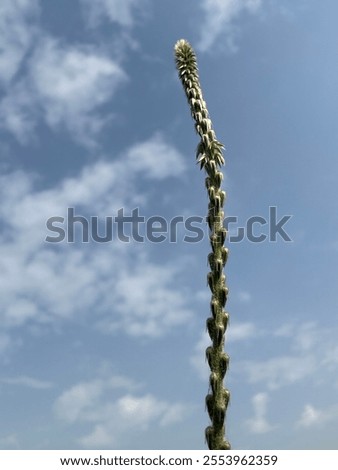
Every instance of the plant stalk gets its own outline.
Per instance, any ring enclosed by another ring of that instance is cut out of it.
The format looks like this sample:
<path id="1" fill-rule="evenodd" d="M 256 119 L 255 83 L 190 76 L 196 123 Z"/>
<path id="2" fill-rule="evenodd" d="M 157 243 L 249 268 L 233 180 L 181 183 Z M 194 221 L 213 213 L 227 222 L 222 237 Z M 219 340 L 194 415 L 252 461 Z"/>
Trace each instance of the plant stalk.
<path id="1" fill-rule="evenodd" d="M 186 40 L 180 39 L 175 46 L 175 57 L 176 67 L 191 109 L 191 115 L 195 122 L 195 128 L 200 138 L 196 153 L 197 164 L 207 172 L 205 183 L 209 198 L 207 221 L 209 228 L 209 237 L 212 251 L 208 256 L 210 271 L 207 276 L 208 285 L 211 291 L 211 316 L 206 320 L 206 325 L 212 344 L 206 350 L 206 358 L 210 367 L 209 390 L 205 403 L 212 424 L 205 429 L 205 436 L 209 450 L 227 450 L 231 448 L 230 444 L 225 438 L 225 418 L 231 392 L 224 388 L 224 379 L 229 363 L 229 357 L 224 351 L 225 332 L 229 321 L 229 314 L 224 310 L 228 294 L 224 272 L 224 267 L 228 257 L 228 249 L 224 247 L 226 235 L 226 230 L 223 226 L 224 216 L 223 208 L 225 199 L 225 193 L 221 188 L 223 174 L 219 169 L 224 163 L 222 152 L 224 146 L 217 140 L 202 93 L 199 80 L 196 56 L 194 50 Z"/>

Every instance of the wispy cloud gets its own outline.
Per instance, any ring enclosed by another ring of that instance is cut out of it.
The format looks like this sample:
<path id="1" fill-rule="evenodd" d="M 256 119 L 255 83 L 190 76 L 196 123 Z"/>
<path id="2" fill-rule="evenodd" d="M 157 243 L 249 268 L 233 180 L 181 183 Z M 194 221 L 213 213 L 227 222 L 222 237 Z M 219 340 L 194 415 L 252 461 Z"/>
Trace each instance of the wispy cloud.
<path id="1" fill-rule="evenodd" d="M 101 324 L 103 331 L 114 331 L 121 328 L 133 336 L 147 335 L 153 337 L 160 336 L 169 328 L 185 323 L 191 316 L 191 311 L 187 308 L 185 300 L 181 292 L 170 288 L 171 281 L 176 277 L 176 270 L 174 266 L 166 266 L 164 270 L 162 266 L 156 266 L 145 263 L 140 263 L 131 274 L 129 267 L 124 270 L 121 266 L 119 275 L 114 287 L 115 291 L 114 309 L 118 315 L 113 319 L 105 319 Z"/>
<path id="2" fill-rule="evenodd" d="M 249 322 L 242 322 L 244 323 L 239 323 L 231 324 L 231 326 L 229 326 L 228 335 L 228 341 L 233 342 L 245 340 L 254 337 L 256 334 L 258 337 L 258 333 L 254 324 Z"/>
<path id="3" fill-rule="evenodd" d="M 0 118 L 2 127 L 13 133 L 16 138 L 22 143 L 27 143 L 37 122 L 42 118 L 50 128 L 56 131 L 65 129 L 76 140 L 85 145 L 93 145 L 97 135 L 110 117 L 97 112 L 100 106 L 110 100 L 120 85 L 128 79 L 125 73 L 117 62 L 90 46 L 73 46 L 65 45 L 53 38 L 45 35 L 41 37 L 35 51 L 31 56 L 27 65 L 27 74 L 23 76 L 9 89 L 0 106 Z"/>
<path id="4" fill-rule="evenodd" d="M 0 127 L 11 134 L 23 145 L 33 141 L 35 137 L 35 130 L 37 122 L 38 114 L 37 102 L 35 93 L 31 86 L 30 82 L 26 80 L 21 80 L 10 87 L 0 103 Z"/>
<path id="5" fill-rule="evenodd" d="M 20 449 L 19 439 L 18 438 L 16 434 L 10 434 L 0 438 L 0 449 L 7 450 L 16 449 L 14 450 Z"/>
<path id="6" fill-rule="evenodd" d="M 239 302 L 247 304 L 251 302 L 252 300 L 252 296 L 249 292 L 241 290 L 237 294 L 237 298 Z"/>
<path id="7" fill-rule="evenodd" d="M 248 426 L 250 431 L 255 434 L 261 434 L 266 433 L 270 431 L 275 427 L 268 422 L 267 417 L 267 413 L 268 395 L 265 393 L 259 393 L 254 395 L 252 399 L 252 404 L 253 408 L 254 416 L 246 421 L 246 425 Z"/>
<path id="8" fill-rule="evenodd" d="M 332 421 L 338 421 L 338 405 L 332 405 L 326 408 L 317 408 L 310 404 L 306 404 L 302 412 L 300 419 L 296 422 L 296 427 L 309 428 L 314 427 L 316 430 L 318 426 Z"/>
<path id="9" fill-rule="evenodd" d="M 203 28 L 200 28 L 201 32 L 201 37 L 197 47 L 203 52 L 204 52 L 210 49 L 221 34 L 225 34 L 228 47 L 231 51 L 235 51 L 236 47 L 233 40 L 233 24 L 243 12 L 256 13 L 262 5 L 262 0 L 203 0 L 201 6 L 205 16 L 203 20 Z"/>
<path id="10" fill-rule="evenodd" d="M 12 343 L 10 336 L 6 333 L 1 333 L 0 336 L 0 355 L 7 353 L 8 349 L 9 350 Z"/>
<path id="11" fill-rule="evenodd" d="M 0 103 L 0 128 L 10 132 L 21 144 L 26 145 L 36 137 L 35 128 L 41 122 L 45 123 L 54 131 L 67 130 L 71 138 L 85 146 L 94 146 L 98 135 L 105 125 L 115 115 L 102 112 L 101 106 L 111 100 L 120 86 L 129 80 L 121 64 L 121 52 L 125 39 L 120 35 L 114 36 L 115 46 L 113 51 L 96 44 L 84 43 L 73 44 L 54 37 L 43 29 L 39 20 L 39 0 L 2 0 L 0 8 L 0 38 L 2 46 L 0 53 L 0 83 L 3 93 Z M 99 20 L 102 16 L 119 23 L 126 29 L 133 24 L 136 12 L 143 11 L 140 2 L 128 1 L 109 1 L 87 2 L 83 0 L 84 7 L 90 18 Z"/>
<path id="12" fill-rule="evenodd" d="M 30 76 L 46 121 L 52 128 L 57 129 L 64 126 L 82 142 L 86 142 L 87 135 L 90 143 L 90 136 L 95 136 L 101 129 L 105 122 L 105 118 L 95 112 L 99 106 L 110 100 L 119 85 L 127 80 L 126 75 L 120 66 L 110 58 L 91 47 L 78 47 L 64 46 L 59 42 L 51 38 L 46 38 L 36 50 L 31 60 L 30 69 Z"/>
<path id="13" fill-rule="evenodd" d="M 51 388 L 54 385 L 50 382 L 46 381 L 27 376 L 21 375 L 22 376 L 14 377 L 2 378 L 1 381 L 2 383 L 10 385 L 15 385 L 27 387 L 29 388 L 43 390 Z"/>
<path id="14" fill-rule="evenodd" d="M 29 136 L 33 134 L 35 123 L 34 97 L 28 83 L 23 83 L 18 77 L 20 68 L 30 49 L 34 48 L 34 39 L 38 34 L 37 22 L 39 14 L 39 4 L 38 0 L 2 0 L 0 7 L 0 85 L 2 89 L 3 98 L 0 102 L 0 128 L 5 129 L 11 133 L 23 144 L 27 141 Z"/>
<path id="15" fill-rule="evenodd" d="M 274 338 L 285 343 L 283 349 L 289 351 L 289 354 L 275 355 L 263 361 L 259 360 L 242 361 L 237 364 L 237 371 L 239 368 L 248 382 L 265 384 L 271 390 L 278 389 L 285 386 L 289 386 L 312 376 L 319 378 L 332 373 L 333 370 L 337 370 L 338 362 L 337 360 L 336 329 L 324 328 L 313 322 L 305 322 L 302 324 L 286 324 L 277 329 L 273 332 L 265 330 L 260 330 L 260 340 L 265 336 L 267 342 Z"/>
<path id="16" fill-rule="evenodd" d="M 2 0 L 0 6 L 0 41 L 1 45 L 0 54 L 0 81 L 3 85 L 7 85 L 13 78 L 17 72 L 21 62 L 32 44 L 32 40 L 36 32 L 36 22 L 39 11 L 39 4 L 38 0 Z"/>
<path id="17" fill-rule="evenodd" d="M 78 441 L 83 447 L 88 448 L 116 446 L 124 435 L 134 435 L 135 429 L 145 431 L 151 426 L 167 426 L 182 420 L 187 408 L 179 403 L 171 403 L 161 400 L 150 394 L 135 393 L 136 384 L 125 378 L 123 385 L 120 379 L 120 392 L 116 386 L 116 381 L 113 376 L 106 379 L 95 379 L 91 381 L 79 383 L 64 391 L 55 402 L 54 409 L 56 416 L 70 425 L 85 423 L 89 423 L 92 429 L 88 434 L 80 436 Z"/>
<path id="18" fill-rule="evenodd" d="M 162 133 L 155 133 L 155 135 L 150 139 L 142 143 L 139 143 L 128 150 L 127 156 L 130 167 L 134 169 L 134 171 L 139 171 L 149 176 L 160 180 L 170 176 L 175 176 L 180 177 L 186 168 L 185 162 L 180 153 L 173 147 L 169 147 L 163 139 Z"/>
<path id="19" fill-rule="evenodd" d="M 20 171 L 8 174 L 1 178 L 1 199 L 0 218 L 4 228 L 0 241 L 0 266 L 3 273 L 0 283 L 2 303 L 2 322 L 4 334 L 22 325 L 53 325 L 77 319 L 94 311 L 97 315 L 90 314 L 90 321 L 102 331 L 109 332 L 122 331 L 129 335 L 153 337 L 165 334 L 172 328 L 187 321 L 191 314 L 185 293 L 177 287 L 177 276 L 182 266 L 168 262 L 160 265 L 149 261 L 146 246 L 141 254 L 133 242 L 123 244 L 115 239 L 103 247 L 99 244 L 48 244 L 44 241 L 47 234 L 46 222 L 49 217 L 56 216 L 66 217 L 67 207 L 75 207 L 77 213 L 101 216 L 116 215 L 118 209 L 131 210 L 136 199 L 141 198 L 146 208 L 147 202 L 147 185 L 143 185 L 143 191 L 136 191 L 138 181 L 161 181 L 168 176 L 177 177 L 183 170 L 183 156 L 160 135 L 156 135 L 126 150 L 113 161 L 102 160 L 87 166 L 75 177 L 65 179 L 52 188 L 39 191 L 35 189 L 34 177 Z M 159 171 L 152 170 L 152 165 L 161 154 Z M 4 335 L 2 349 L 7 349 L 9 339 Z"/>
<path id="20" fill-rule="evenodd" d="M 249 383 L 265 383 L 270 390 L 277 389 L 283 386 L 292 384 L 313 374 L 316 369 L 316 361 L 315 356 L 285 356 L 287 355 L 275 357 L 264 361 L 250 361 L 241 363 L 240 365 L 247 375 Z"/>
<path id="21" fill-rule="evenodd" d="M 148 2 L 147 0 L 97 0 L 93 2 L 90 0 L 80 0 L 83 7 L 83 10 L 90 26 L 94 27 L 98 26 L 103 19 L 106 19 L 111 22 L 116 23 L 123 27 L 129 28 L 133 26 L 137 17 L 143 12 L 143 15 Z"/>

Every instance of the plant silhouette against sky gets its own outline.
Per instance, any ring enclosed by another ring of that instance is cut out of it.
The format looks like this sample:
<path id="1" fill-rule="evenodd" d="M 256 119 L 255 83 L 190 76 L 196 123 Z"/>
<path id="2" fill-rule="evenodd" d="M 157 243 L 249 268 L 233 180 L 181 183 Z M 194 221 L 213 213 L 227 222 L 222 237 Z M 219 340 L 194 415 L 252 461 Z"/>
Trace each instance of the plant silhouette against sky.
<path id="1" fill-rule="evenodd" d="M 195 122 L 195 129 L 200 137 L 200 141 L 197 147 L 196 157 L 201 169 L 205 169 L 207 174 L 205 183 L 209 198 L 207 221 L 210 232 L 209 237 L 212 250 L 208 257 L 208 261 L 210 268 L 207 278 L 211 293 L 211 315 L 206 322 L 207 329 L 213 344 L 206 349 L 206 356 L 210 369 L 209 384 L 210 390 L 206 397 L 206 405 L 211 422 L 205 431 L 206 440 L 210 450 L 230 450 L 230 444 L 225 438 L 225 417 L 230 395 L 229 391 L 224 388 L 224 379 L 229 363 L 229 357 L 224 351 L 225 332 L 228 324 L 229 315 L 224 309 L 226 303 L 228 292 L 225 281 L 224 268 L 228 255 L 228 250 L 224 245 L 227 230 L 223 227 L 224 214 L 223 209 L 225 198 L 225 193 L 221 188 L 223 174 L 219 169 L 224 163 L 222 152 L 223 145 L 217 140 L 202 93 L 199 80 L 196 56 L 190 44 L 186 40 L 180 39 L 175 46 L 175 58 L 177 70 L 190 106 L 192 116 Z"/>

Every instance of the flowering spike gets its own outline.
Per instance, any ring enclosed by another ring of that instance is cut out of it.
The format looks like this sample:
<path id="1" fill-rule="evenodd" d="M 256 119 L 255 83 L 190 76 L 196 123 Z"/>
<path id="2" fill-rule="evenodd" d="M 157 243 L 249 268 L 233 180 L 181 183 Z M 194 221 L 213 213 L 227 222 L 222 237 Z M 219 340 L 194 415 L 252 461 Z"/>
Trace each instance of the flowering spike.
<path id="1" fill-rule="evenodd" d="M 229 401 L 229 392 L 223 387 L 223 380 L 228 367 L 229 358 L 224 352 L 224 338 L 229 316 L 223 309 L 226 301 L 228 292 L 223 271 L 228 255 L 227 249 L 223 246 L 226 238 L 226 230 L 223 226 L 224 216 L 223 207 L 225 199 L 225 192 L 220 189 L 224 174 L 219 169 L 224 163 L 222 151 L 224 146 L 217 140 L 202 93 L 198 72 L 196 55 L 190 44 L 186 40 L 182 39 L 175 44 L 175 58 L 177 70 L 189 104 L 192 117 L 195 122 L 195 129 L 200 138 L 196 153 L 197 164 L 206 171 L 205 183 L 209 197 L 208 214 L 206 218 L 210 232 L 209 237 L 212 251 L 207 258 L 211 270 L 207 275 L 208 284 L 212 293 L 210 307 L 212 316 L 208 318 L 206 324 L 212 343 L 206 350 L 206 357 L 211 371 L 209 381 L 212 393 L 206 396 L 206 405 L 211 421 L 211 426 L 206 427 L 205 434 L 206 441 L 210 450 L 230 450 L 230 443 L 224 438 L 225 430 L 224 424 L 227 406 Z"/>

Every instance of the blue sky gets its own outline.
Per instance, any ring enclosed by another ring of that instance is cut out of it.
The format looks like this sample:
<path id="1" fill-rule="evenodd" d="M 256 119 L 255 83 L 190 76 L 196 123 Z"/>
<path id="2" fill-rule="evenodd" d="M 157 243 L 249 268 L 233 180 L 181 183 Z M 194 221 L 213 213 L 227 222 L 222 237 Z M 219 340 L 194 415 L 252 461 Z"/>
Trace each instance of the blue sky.
<path id="1" fill-rule="evenodd" d="M 208 389 L 208 371 L 203 353 L 210 342 L 204 330 L 211 296 L 206 285 L 208 244 L 206 225 L 203 239 L 194 243 L 183 241 L 187 231 L 179 224 L 176 243 L 166 238 L 162 243 L 112 240 L 106 243 L 82 243 L 79 229 L 73 242 L 47 243 L 49 217 L 66 217 L 68 207 L 83 217 L 97 217 L 103 232 L 105 219 L 123 208 L 126 216 L 136 207 L 144 218 L 160 216 L 168 222 L 174 217 L 204 217 L 208 208 L 203 174 L 195 164 L 195 149 L 198 141 L 174 63 L 173 48 L 176 41 L 186 37 L 197 51 L 202 87 L 217 136 L 225 145 L 226 216 L 236 216 L 239 222 L 228 227 L 230 236 L 252 216 L 269 217 L 269 207 L 277 207 L 278 218 L 292 216 L 284 227 L 292 241 L 278 240 L 227 242 L 231 254 L 225 269 L 230 293 L 227 307 L 231 318 L 225 347 L 231 358 L 226 383 L 232 394 L 227 417 L 227 436 L 234 449 L 337 449 L 338 437 L 337 211 L 338 35 L 336 24 L 338 7 L 335 1 L 301 0 L 203 0 L 197 1 L 91 0 L 2 0 L 0 8 L 0 122 L 1 186 L 0 286 L 1 298 L 0 361 L 0 449 L 205 449 L 204 428 L 210 423 L 203 402 Z M 267 226 L 254 225 L 254 234 L 268 233 Z"/>

